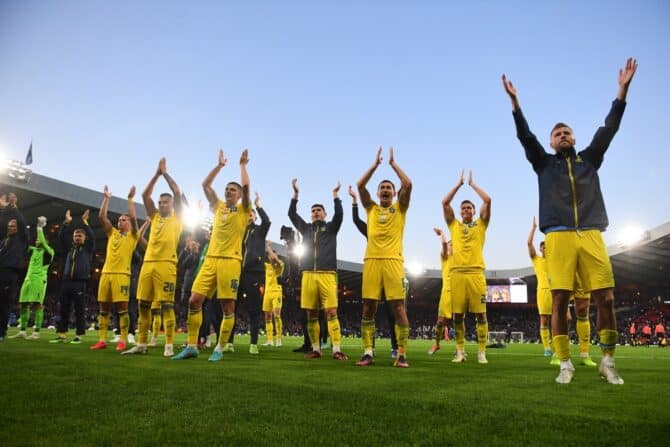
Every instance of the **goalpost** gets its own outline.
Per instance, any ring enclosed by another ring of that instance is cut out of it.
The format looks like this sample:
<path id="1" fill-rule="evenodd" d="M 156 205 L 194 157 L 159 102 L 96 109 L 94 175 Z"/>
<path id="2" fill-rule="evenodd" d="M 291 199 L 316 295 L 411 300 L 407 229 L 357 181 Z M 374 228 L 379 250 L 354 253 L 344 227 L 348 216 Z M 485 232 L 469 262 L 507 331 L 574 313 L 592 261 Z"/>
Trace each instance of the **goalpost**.
<path id="1" fill-rule="evenodd" d="M 505 343 L 507 338 L 507 331 L 489 331 L 488 336 L 487 342 L 492 343 L 496 342 Z M 524 332 L 518 331 L 512 331 L 510 337 L 510 343 L 524 343 Z"/>

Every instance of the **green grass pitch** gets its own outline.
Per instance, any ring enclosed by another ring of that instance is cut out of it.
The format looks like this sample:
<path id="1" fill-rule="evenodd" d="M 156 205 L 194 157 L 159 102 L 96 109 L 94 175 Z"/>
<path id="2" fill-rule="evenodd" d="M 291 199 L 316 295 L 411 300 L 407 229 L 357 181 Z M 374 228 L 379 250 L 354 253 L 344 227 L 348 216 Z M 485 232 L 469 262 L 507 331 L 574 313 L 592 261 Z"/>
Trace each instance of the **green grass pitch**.
<path id="1" fill-rule="evenodd" d="M 311 446 L 376 445 L 445 445 L 602 446 L 659 445 L 667 441 L 670 431 L 666 407 L 670 386 L 670 349 L 625 347 L 617 349 L 617 366 L 626 384 L 616 387 L 599 378 L 596 369 L 578 365 L 572 385 L 554 384 L 557 368 L 549 365 L 540 345 L 514 344 L 504 349 L 489 349 L 489 365 L 476 364 L 476 344 L 467 344 L 470 360 L 463 364 L 452 364 L 453 342 L 446 343 L 434 357 L 426 355 L 430 341 L 411 341 L 408 350 L 409 369 L 392 368 L 388 340 L 378 340 L 376 363 L 364 369 L 353 365 L 361 353 L 360 339 L 344 339 L 343 348 L 352 359 L 347 362 L 333 361 L 329 354 L 318 360 L 304 360 L 302 354 L 290 352 L 301 341 L 289 337 L 282 348 L 261 347 L 260 356 L 248 354 L 248 337 L 236 337 L 236 353 L 226 354 L 223 363 L 207 363 L 208 349 L 196 359 L 178 362 L 163 358 L 162 347 L 152 348 L 147 356 L 120 356 L 111 344 L 104 351 L 89 351 L 96 337 L 90 332 L 82 345 L 49 344 L 53 331 L 43 331 L 41 341 L 7 340 L 0 342 L 0 389 L 4 406 L 0 424 L 0 446 L 34 446 L 229 445 Z M 591 346 L 591 355 L 597 363 L 601 352 Z M 578 350 L 573 346 L 573 361 Z"/>

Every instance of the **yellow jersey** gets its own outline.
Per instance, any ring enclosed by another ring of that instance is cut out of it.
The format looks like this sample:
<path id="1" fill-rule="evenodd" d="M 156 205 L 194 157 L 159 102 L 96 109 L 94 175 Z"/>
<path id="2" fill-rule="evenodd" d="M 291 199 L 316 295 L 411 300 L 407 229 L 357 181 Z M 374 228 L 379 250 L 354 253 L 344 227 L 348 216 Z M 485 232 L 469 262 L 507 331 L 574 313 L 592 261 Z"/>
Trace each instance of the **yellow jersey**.
<path id="1" fill-rule="evenodd" d="M 107 234 L 108 238 L 105 261 L 103 266 L 102 273 L 131 274 L 131 265 L 133 253 L 138 242 L 139 234 L 130 232 L 123 234 L 117 228 L 113 228 Z"/>
<path id="2" fill-rule="evenodd" d="M 441 268 L 443 285 L 442 288 L 450 291 L 450 281 L 451 261 L 452 257 L 445 258 L 440 255 L 441 263 Z"/>
<path id="3" fill-rule="evenodd" d="M 403 260 L 403 239 L 406 216 L 406 210 L 402 211 L 398 203 L 396 202 L 389 207 L 383 207 L 375 203 L 366 208 L 367 220 L 367 245 L 364 259 L 394 259 Z"/>
<path id="4" fill-rule="evenodd" d="M 281 286 L 278 282 L 278 278 L 283 274 L 284 268 L 284 262 L 280 260 L 277 266 L 273 266 L 273 264 L 267 262 L 263 265 L 265 265 L 265 293 L 270 296 L 281 295 L 283 291 Z"/>
<path id="5" fill-rule="evenodd" d="M 485 270 L 485 266 L 483 254 L 487 225 L 482 219 L 479 218 L 468 225 L 456 219 L 454 219 L 448 227 L 451 235 L 453 249 L 452 254 L 452 263 L 451 270 L 464 272 Z"/>
<path id="6" fill-rule="evenodd" d="M 166 217 L 161 216 L 157 210 L 151 217 L 151 225 L 149 239 L 145 256 L 143 261 L 164 261 L 177 262 L 177 248 L 182 230 L 183 224 L 180 218 L 172 211 L 170 215 Z"/>
<path id="7" fill-rule="evenodd" d="M 536 275 L 537 281 L 537 289 L 549 289 L 548 279 L 546 269 L 546 262 L 544 257 L 538 256 L 533 256 L 532 261 L 533 267 Z"/>
<path id="8" fill-rule="evenodd" d="M 224 201 L 220 200 L 216 204 L 214 221 L 208 250 L 207 257 L 218 257 L 242 260 L 242 243 L 245 231 L 248 224 L 249 215 L 251 210 L 250 207 L 245 208 L 241 202 L 229 208 Z"/>

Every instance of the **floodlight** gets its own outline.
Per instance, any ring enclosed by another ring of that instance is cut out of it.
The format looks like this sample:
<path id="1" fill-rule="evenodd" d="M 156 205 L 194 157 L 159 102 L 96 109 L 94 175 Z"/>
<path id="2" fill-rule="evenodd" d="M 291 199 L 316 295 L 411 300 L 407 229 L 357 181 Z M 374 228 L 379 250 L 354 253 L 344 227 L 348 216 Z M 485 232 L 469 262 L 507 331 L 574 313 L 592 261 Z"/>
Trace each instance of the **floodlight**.
<path id="1" fill-rule="evenodd" d="M 649 233 L 642 228 L 638 226 L 629 226 L 624 228 L 619 232 L 618 239 L 618 244 L 622 246 L 630 246 L 649 239 Z"/>

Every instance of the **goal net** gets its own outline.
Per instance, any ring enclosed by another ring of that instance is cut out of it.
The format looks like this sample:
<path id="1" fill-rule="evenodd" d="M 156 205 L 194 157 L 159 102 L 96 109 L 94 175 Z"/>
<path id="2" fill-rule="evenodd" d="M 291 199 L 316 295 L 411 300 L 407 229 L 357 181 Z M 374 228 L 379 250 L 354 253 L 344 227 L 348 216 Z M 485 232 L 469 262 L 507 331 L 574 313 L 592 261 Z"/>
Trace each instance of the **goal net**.
<path id="1" fill-rule="evenodd" d="M 507 342 L 514 343 L 524 343 L 524 332 L 516 331 L 511 332 L 508 342 L 507 340 L 507 332 L 503 331 L 490 331 L 488 334 L 488 343 L 493 343 L 498 342 L 503 343 Z"/>

